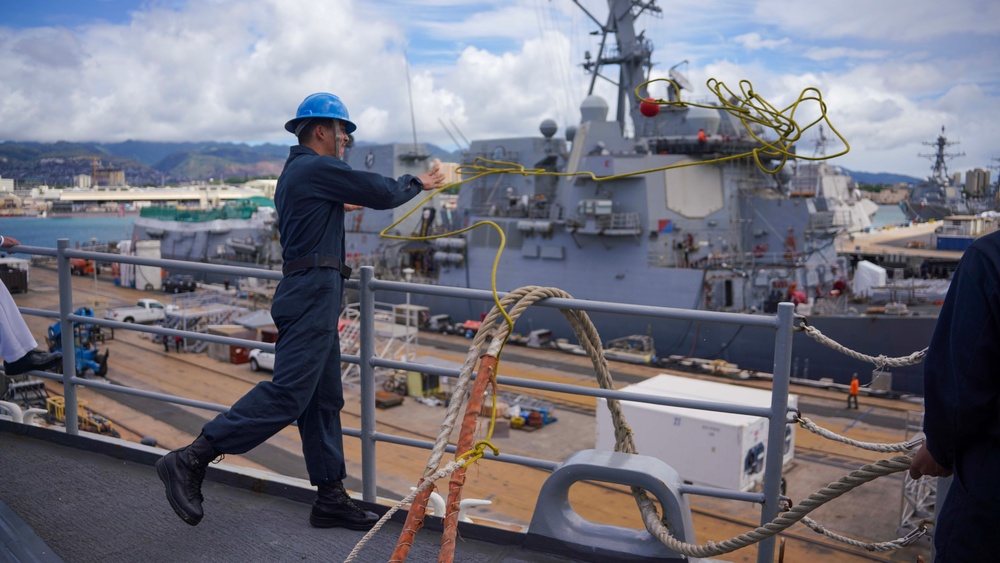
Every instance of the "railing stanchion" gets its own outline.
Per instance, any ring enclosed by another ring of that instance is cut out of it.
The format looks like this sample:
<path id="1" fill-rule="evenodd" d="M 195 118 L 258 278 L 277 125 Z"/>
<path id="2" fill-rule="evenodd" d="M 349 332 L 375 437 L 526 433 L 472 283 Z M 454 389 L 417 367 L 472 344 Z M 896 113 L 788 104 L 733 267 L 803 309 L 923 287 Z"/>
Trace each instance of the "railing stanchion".
<path id="1" fill-rule="evenodd" d="M 376 476 L 375 369 L 372 360 L 375 356 L 375 292 L 371 283 L 374 278 L 374 269 L 370 266 L 365 266 L 360 269 L 359 297 L 360 301 L 360 316 L 358 320 L 360 324 L 359 363 L 361 395 L 361 425 L 362 499 L 367 502 L 376 502 Z"/>
<path id="2" fill-rule="evenodd" d="M 79 434 L 76 385 L 73 379 L 76 373 L 75 356 L 75 342 L 73 324 L 67 317 L 72 313 L 73 307 L 72 282 L 72 272 L 70 264 L 70 258 L 63 253 L 69 246 L 69 239 L 62 238 L 57 240 L 57 270 L 59 289 L 60 323 L 62 355 L 62 370 L 64 378 L 64 413 L 65 429 L 68 434 L 75 435 Z"/>
<path id="3" fill-rule="evenodd" d="M 777 310 L 773 377 L 767 448 L 765 455 L 764 504 L 761 511 L 761 524 L 770 523 L 778 514 L 783 462 L 788 399 L 790 384 L 790 373 L 794 316 L 794 305 L 790 303 L 780 303 Z M 775 537 L 760 542 L 758 549 L 757 563 L 771 563 L 774 559 Z"/>

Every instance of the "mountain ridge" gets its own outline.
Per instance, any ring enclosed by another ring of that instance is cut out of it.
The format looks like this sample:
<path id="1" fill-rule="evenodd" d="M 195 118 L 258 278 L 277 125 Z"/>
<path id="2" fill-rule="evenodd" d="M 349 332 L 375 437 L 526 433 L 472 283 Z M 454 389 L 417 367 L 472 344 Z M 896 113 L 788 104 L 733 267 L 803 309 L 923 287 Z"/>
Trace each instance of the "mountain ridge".
<path id="1" fill-rule="evenodd" d="M 914 184 L 919 183 L 922 179 L 902 174 L 883 172 L 871 172 L 855 171 L 844 168 L 844 172 L 852 177 L 858 184 L 875 185 L 881 185 L 886 186 L 903 183 L 904 184 Z"/>
<path id="2" fill-rule="evenodd" d="M 109 167 L 123 170 L 129 185 L 152 186 L 191 181 L 233 181 L 278 176 L 287 157 L 289 146 L 269 143 L 256 145 L 228 142 L 159 142 L 128 140 L 114 143 L 84 142 L 77 143 L 61 141 L 52 143 L 0 141 L 0 177 L 12 178 L 21 186 L 45 185 L 56 186 L 72 186 L 75 175 L 92 173 L 95 167 Z M 890 185 L 900 183 L 918 183 L 920 179 L 905 175 L 881 172 L 873 173 L 843 169 L 862 185 Z M 459 161 L 461 154 L 428 144 L 432 156 L 448 161 Z M 374 143 L 358 142 L 357 147 L 375 146 Z"/>

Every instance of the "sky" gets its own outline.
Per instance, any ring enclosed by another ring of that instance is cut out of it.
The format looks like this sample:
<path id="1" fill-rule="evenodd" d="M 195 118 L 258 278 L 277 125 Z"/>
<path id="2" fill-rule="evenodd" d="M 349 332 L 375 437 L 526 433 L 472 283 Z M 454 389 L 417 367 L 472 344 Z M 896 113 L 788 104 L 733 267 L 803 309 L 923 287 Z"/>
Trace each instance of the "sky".
<path id="1" fill-rule="evenodd" d="M 580 120 L 579 108 L 591 81 L 580 65 L 586 51 L 596 55 L 600 40 L 594 20 L 607 21 L 608 2 L 593 0 L 415 0 L 0 0 L 0 141 L 216 141 L 294 144 L 283 126 L 306 95 L 320 90 L 335 93 L 344 101 L 357 128 L 356 139 L 369 142 L 429 142 L 454 151 L 467 140 L 538 135 L 540 121 L 554 118 L 562 133 Z M 741 80 L 750 81 L 754 92 L 779 109 L 791 105 L 806 88 L 821 91 L 831 125 L 850 143 L 850 151 L 831 162 L 855 171 L 899 173 L 921 178 L 930 174 L 932 142 L 945 127 L 951 173 L 1000 165 L 1000 21 L 1000 3 L 993 0 L 839 0 L 835 3 L 780 0 L 657 0 L 660 14 L 643 14 L 635 25 L 654 46 L 652 77 L 662 77 L 674 66 L 691 82 L 690 99 L 709 99 L 708 80 L 715 78 L 737 92 Z M 798 152 L 813 154 L 816 127 L 806 131 Z M 611 84 L 599 78 L 596 93 L 611 99 Z M 826 154 L 840 153 L 844 146 L 829 142 Z"/>

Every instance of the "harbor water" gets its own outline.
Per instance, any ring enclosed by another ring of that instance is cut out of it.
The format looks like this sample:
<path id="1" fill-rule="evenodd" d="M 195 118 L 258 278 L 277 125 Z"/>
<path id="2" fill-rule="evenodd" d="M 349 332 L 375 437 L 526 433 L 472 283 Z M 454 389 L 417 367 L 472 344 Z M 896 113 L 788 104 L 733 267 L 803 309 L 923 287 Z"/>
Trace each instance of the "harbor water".
<path id="1" fill-rule="evenodd" d="M 14 237 L 24 245 L 51 248 L 55 248 L 59 238 L 68 238 L 72 247 L 88 245 L 95 243 L 117 242 L 131 239 L 135 217 L 131 216 L 120 217 L 110 214 L 106 217 L 96 217 L 92 216 L 60 218 L 13 218 L 0 220 L 0 235 Z"/>
<path id="2" fill-rule="evenodd" d="M 58 238 L 69 238 L 71 246 L 91 244 L 93 242 L 114 242 L 131 239 L 135 217 L 131 216 L 121 217 L 110 215 L 106 217 L 27 218 L 6 219 L 0 220 L 0 235 L 16 237 L 23 245 L 54 248 Z M 873 228 L 877 228 L 906 222 L 906 217 L 897 205 L 880 205 L 872 221 Z"/>
<path id="3" fill-rule="evenodd" d="M 896 225 L 908 223 L 907 219 L 901 208 L 897 205 L 879 205 L 876 213 L 872 219 L 872 228 L 880 228 L 889 225 Z"/>

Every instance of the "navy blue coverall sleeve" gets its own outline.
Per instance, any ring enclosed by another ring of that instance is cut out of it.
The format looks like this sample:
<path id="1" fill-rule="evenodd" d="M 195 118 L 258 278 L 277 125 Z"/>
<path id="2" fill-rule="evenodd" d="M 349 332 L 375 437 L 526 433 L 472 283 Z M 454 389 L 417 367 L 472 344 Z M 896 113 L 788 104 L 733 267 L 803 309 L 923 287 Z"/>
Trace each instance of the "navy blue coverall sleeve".
<path id="1" fill-rule="evenodd" d="M 330 156 L 319 155 L 308 147 L 300 145 L 291 148 L 284 170 L 279 178 L 274 197 L 279 219 L 279 229 L 283 260 L 287 262 L 315 253 L 344 258 L 344 204 L 353 204 L 375 209 L 391 209 L 409 201 L 422 192 L 423 184 L 416 176 L 404 175 L 396 179 L 365 171 L 354 170 L 340 159 Z"/>
<path id="2" fill-rule="evenodd" d="M 374 173 L 352 169 L 340 159 L 331 157 L 315 156 L 316 162 L 311 166 L 306 184 L 314 191 L 313 195 L 318 198 L 333 201 L 358 205 L 374 209 L 392 209 L 411 199 L 415 194 L 421 192 L 422 184 L 415 176 L 405 175 L 396 180 Z"/>
<path id="3" fill-rule="evenodd" d="M 951 284 L 934 332 L 925 363 L 925 422 L 926 446 L 938 464 L 953 470 L 957 454 L 977 440 L 1000 440 L 1000 231 L 980 238 L 965 252 Z"/>

